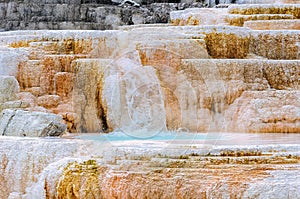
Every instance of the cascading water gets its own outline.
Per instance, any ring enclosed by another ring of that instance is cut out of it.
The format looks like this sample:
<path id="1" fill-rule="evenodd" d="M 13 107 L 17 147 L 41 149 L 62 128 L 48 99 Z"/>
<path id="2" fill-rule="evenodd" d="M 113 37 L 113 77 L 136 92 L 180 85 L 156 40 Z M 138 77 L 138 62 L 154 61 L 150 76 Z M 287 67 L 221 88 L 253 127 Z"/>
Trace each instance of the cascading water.
<path id="1" fill-rule="evenodd" d="M 122 58 L 114 61 L 105 72 L 104 84 L 102 96 L 107 108 L 107 117 L 109 126 L 116 130 L 119 130 L 128 135 L 138 138 L 148 138 L 153 136 L 162 131 L 166 130 L 166 115 L 164 105 L 164 101 L 160 84 L 155 71 L 151 66 L 142 66 L 141 64 L 126 58 Z"/>

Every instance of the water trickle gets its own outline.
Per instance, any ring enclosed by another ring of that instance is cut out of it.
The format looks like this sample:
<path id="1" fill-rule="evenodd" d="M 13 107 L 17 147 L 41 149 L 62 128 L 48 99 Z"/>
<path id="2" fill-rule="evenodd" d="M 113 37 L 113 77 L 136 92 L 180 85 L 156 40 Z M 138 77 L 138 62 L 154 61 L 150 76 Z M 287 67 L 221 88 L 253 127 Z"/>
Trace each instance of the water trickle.
<path id="1" fill-rule="evenodd" d="M 228 104 L 226 103 L 225 94 L 225 88 L 223 83 L 221 79 L 216 79 L 220 76 L 218 71 L 216 72 L 217 71 L 211 72 L 213 71 L 209 70 L 210 73 L 216 75 L 216 76 L 212 78 L 207 75 L 208 76 L 203 76 L 208 78 L 204 78 L 205 83 L 210 93 L 212 99 L 211 104 L 212 119 L 209 131 L 216 131 L 216 132 L 220 131 L 224 131 L 224 110 L 227 108 Z"/>
<path id="2" fill-rule="evenodd" d="M 156 72 L 152 66 L 143 66 L 139 63 L 126 58 L 121 58 L 111 63 L 111 66 L 106 70 L 103 91 L 103 100 L 106 102 L 107 110 L 108 125 L 114 130 L 119 129 L 127 135 L 139 138 L 146 138 L 151 137 L 164 130 L 166 130 L 166 115 L 164 105 L 164 101 L 159 81 L 156 75 Z"/>
<path id="3" fill-rule="evenodd" d="M 208 107 L 211 114 L 211 118 L 209 121 L 209 125 L 207 131 L 212 132 L 219 132 L 224 131 L 224 113 L 228 106 L 228 103 L 226 97 L 226 89 L 225 83 L 222 77 L 220 69 L 218 65 L 218 61 L 205 60 L 201 60 L 201 62 L 197 62 L 197 60 L 183 60 L 183 65 L 190 67 L 195 69 L 195 73 L 200 77 L 204 84 L 205 89 L 202 89 L 200 92 L 204 93 L 205 91 L 208 94 L 207 99 L 211 106 Z"/>

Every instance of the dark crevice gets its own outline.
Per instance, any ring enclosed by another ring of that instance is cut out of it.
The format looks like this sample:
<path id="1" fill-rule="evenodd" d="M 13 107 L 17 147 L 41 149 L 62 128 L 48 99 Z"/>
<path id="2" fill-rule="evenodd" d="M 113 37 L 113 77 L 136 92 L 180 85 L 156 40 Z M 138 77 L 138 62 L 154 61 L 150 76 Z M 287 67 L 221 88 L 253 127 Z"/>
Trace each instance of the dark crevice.
<path id="1" fill-rule="evenodd" d="M 96 94 L 97 110 L 97 116 L 98 118 L 101 122 L 100 126 L 102 127 L 102 132 L 107 133 L 108 131 L 108 126 L 106 117 L 101 101 L 102 103 L 101 96 L 99 89 L 98 89 Z"/>
<path id="2" fill-rule="evenodd" d="M 80 129 L 79 127 L 80 132 L 85 133 L 87 133 L 88 132 L 86 128 L 85 129 L 86 124 L 84 115 L 87 103 L 87 96 L 85 95 L 83 95 L 85 99 L 85 103 L 83 104 L 81 104 L 81 120 L 79 121 L 80 123 Z"/>
<path id="3" fill-rule="evenodd" d="M 104 133 L 108 133 L 108 126 L 106 116 L 104 113 L 104 111 L 102 107 L 100 107 L 100 109 L 102 113 L 102 115 L 100 115 L 100 116 L 102 123 L 102 129 Z"/>
<path id="4" fill-rule="evenodd" d="M 8 127 L 15 115 L 15 111 L 14 113 L 9 119 L 7 123 L 5 128 L 4 129 L 2 136 L 5 136 L 6 134 L 6 132 Z"/>

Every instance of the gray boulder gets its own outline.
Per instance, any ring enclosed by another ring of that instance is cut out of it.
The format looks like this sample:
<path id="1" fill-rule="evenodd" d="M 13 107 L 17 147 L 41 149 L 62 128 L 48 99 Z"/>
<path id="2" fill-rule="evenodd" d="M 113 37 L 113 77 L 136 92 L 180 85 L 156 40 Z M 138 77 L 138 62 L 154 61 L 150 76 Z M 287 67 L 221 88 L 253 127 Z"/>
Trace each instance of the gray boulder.
<path id="1" fill-rule="evenodd" d="M 39 112 L 32 112 L 20 110 L 4 109 L 0 115 L 0 135 L 7 136 L 18 136 L 25 137 L 23 136 L 35 137 L 58 136 L 62 134 L 66 131 L 66 125 L 62 123 L 62 117 L 58 115 L 49 113 Z"/>

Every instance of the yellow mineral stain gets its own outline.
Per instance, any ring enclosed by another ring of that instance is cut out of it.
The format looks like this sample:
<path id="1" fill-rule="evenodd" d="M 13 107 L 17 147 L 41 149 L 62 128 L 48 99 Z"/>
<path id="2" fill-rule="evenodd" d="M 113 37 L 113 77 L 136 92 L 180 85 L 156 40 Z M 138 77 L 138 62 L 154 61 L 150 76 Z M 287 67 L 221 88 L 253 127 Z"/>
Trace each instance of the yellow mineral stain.
<path id="1" fill-rule="evenodd" d="M 56 194 L 58 199 L 75 199 L 79 198 L 83 199 L 92 199 L 101 198 L 101 191 L 99 185 L 98 174 L 99 176 L 98 169 L 98 165 L 96 161 L 91 159 L 83 162 L 82 163 L 74 162 L 68 164 L 58 182 L 56 189 L 57 193 Z"/>
<path id="2" fill-rule="evenodd" d="M 93 49 L 92 48 L 92 39 L 82 39 L 78 40 L 75 40 L 74 43 L 74 53 L 77 54 L 86 54 L 90 53 Z"/>
<path id="3" fill-rule="evenodd" d="M 7 46 L 14 48 L 20 48 L 29 47 L 29 44 L 32 42 L 38 41 L 36 40 L 20 40 L 22 41 L 13 42 Z"/>
<path id="4" fill-rule="evenodd" d="M 240 37 L 234 34 L 226 34 L 218 32 L 207 33 L 205 39 L 207 48 L 209 55 L 213 57 L 214 58 L 237 58 L 239 59 L 244 58 L 248 55 L 249 51 L 250 39 L 247 37 Z"/>

